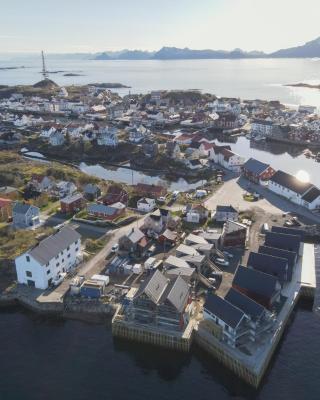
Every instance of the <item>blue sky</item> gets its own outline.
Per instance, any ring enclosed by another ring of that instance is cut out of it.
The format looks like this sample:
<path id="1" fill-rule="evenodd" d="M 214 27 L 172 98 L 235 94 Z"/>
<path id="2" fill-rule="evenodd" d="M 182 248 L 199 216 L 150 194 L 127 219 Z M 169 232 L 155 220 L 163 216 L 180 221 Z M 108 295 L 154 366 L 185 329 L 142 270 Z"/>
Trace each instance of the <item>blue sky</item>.
<path id="1" fill-rule="evenodd" d="M 119 50 L 124 48 L 156 50 L 163 46 L 189 47 L 196 49 L 208 48 L 229 50 L 238 47 L 248 50 L 259 50 L 270 51 L 303 43 L 320 36 L 320 26 L 319 22 L 320 0 L 143 0 L 2 0 L 0 15 L 0 52 L 37 52 L 42 49 L 48 52 L 92 52 L 108 50 Z"/>

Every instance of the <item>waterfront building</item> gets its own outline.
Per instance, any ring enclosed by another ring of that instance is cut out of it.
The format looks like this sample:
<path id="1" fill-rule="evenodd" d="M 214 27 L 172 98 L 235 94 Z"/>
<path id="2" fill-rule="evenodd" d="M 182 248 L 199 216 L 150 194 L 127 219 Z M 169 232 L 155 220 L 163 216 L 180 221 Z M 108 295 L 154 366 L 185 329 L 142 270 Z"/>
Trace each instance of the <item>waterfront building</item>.
<path id="1" fill-rule="evenodd" d="M 273 247 L 293 252 L 299 255 L 302 255 L 303 249 L 303 243 L 301 243 L 301 237 L 297 235 L 293 234 L 289 234 L 274 232 L 270 231 L 272 232 L 266 232 L 265 237 L 265 245 L 271 247 Z"/>
<path id="2" fill-rule="evenodd" d="M 288 281 L 291 281 L 292 277 L 293 269 L 297 261 L 298 254 L 295 252 L 268 246 L 264 245 L 260 245 L 262 246 L 259 246 L 258 252 L 262 254 L 268 254 L 275 257 L 285 258 L 287 260 L 288 266 L 287 277 Z"/>
<path id="3" fill-rule="evenodd" d="M 153 211 L 156 206 L 155 200 L 151 198 L 144 198 L 146 197 L 139 199 L 137 202 L 137 209 L 142 212 L 149 212 Z"/>
<path id="4" fill-rule="evenodd" d="M 16 258 L 15 261 L 18 283 L 24 284 L 40 289 L 46 289 L 51 285 L 52 281 L 62 273 L 66 272 L 79 263 L 81 259 L 81 235 L 73 229 L 69 227 L 63 227 L 63 228 L 45 239 L 35 246 Z"/>
<path id="5" fill-rule="evenodd" d="M 184 313 L 190 297 L 190 288 L 184 279 L 179 276 L 175 277 L 170 275 L 166 277 L 157 269 L 153 274 L 142 283 L 125 311 L 126 319 L 136 324 L 151 325 L 168 330 L 179 331 L 183 330 L 187 321 L 187 317 Z"/>
<path id="6" fill-rule="evenodd" d="M 253 134 L 263 136 L 268 136 L 272 135 L 273 127 L 273 122 L 269 120 L 255 119 L 254 119 L 251 124 L 251 130 Z"/>
<path id="7" fill-rule="evenodd" d="M 320 208 L 320 190 L 309 182 L 303 182 L 295 177 L 280 170 L 279 170 L 269 179 L 269 190 L 277 194 L 286 198 L 290 201 L 296 204 L 307 208 L 311 210 L 318 208 Z"/>
<path id="8" fill-rule="evenodd" d="M 270 165 L 271 164 L 263 163 L 253 158 L 251 158 L 245 162 L 243 166 L 242 171 L 243 176 L 247 178 L 249 180 L 257 184 L 263 185 L 267 185 L 270 178 L 274 175 L 275 171 Z"/>
<path id="9" fill-rule="evenodd" d="M 282 286 L 288 281 L 288 259 L 262 253 L 250 252 L 247 264 L 248 268 L 249 267 L 268 274 L 275 276 L 278 280 Z"/>
<path id="10" fill-rule="evenodd" d="M 280 301 L 281 286 L 279 282 L 275 277 L 265 273 L 249 268 L 239 265 L 233 279 L 232 286 L 235 289 L 239 291 L 265 307 L 271 309 Z"/>
<path id="11" fill-rule="evenodd" d="M 35 227 L 40 224 L 40 211 L 38 207 L 29 204 L 18 202 L 16 202 L 13 207 L 12 215 L 13 219 L 13 225 L 18 228 L 26 228 Z"/>

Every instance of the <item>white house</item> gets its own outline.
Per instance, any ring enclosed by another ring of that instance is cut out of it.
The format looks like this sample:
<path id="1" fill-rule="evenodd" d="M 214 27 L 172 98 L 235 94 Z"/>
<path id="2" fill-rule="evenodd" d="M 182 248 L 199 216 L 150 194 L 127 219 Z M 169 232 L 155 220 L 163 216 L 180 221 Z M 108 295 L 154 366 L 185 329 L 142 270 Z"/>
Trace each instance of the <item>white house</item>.
<path id="1" fill-rule="evenodd" d="M 40 212 L 39 208 L 32 205 L 19 202 L 16 202 L 13 208 L 13 214 L 12 212 L 13 221 L 13 225 L 18 228 L 25 228 L 38 226 L 40 223 Z"/>
<path id="2" fill-rule="evenodd" d="M 63 133 L 60 131 L 56 131 L 52 133 L 49 138 L 49 143 L 53 146 L 60 146 L 64 144 L 65 140 Z"/>
<path id="3" fill-rule="evenodd" d="M 320 208 L 320 190 L 309 182 L 303 182 L 295 177 L 280 170 L 279 170 L 269 179 L 269 190 L 277 194 L 286 198 L 290 201 L 296 204 L 307 208 L 311 210 L 315 209 Z"/>
<path id="4" fill-rule="evenodd" d="M 233 152 L 227 148 L 223 146 L 213 146 L 213 148 L 209 150 L 209 158 L 215 162 L 215 163 L 220 165 L 225 168 L 236 173 L 240 173 L 242 169 L 243 164 L 245 163 L 245 158 Z"/>
<path id="5" fill-rule="evenodd" d="M 106 127 L 100 131 L 97 137 L 97 144 L 100 145 L 105 146 L 116 147 L 118 144 L 118 130 L 115 128 L 111 127 Z"/>
<path id="6" fill-rule="evenodd" d="M 268 120 L 262 120 L 256 119 L 252 121 L 251 126 L 251 131 L 252 133 L 257 135 L 268 136 L 272 134 L 273 128 L 273 122 Z"/>
<path id="7" fill-rule="evenodd" d="M 59 277 L 59 274 L 66 272 L 79 263 L 81 259 L 81 235 L 74 230 L 68 227 L 64 227 L 59 231 L 43 240 L 37 245 L 15 259 L 17 277 L 18 283 L 41 289 L 47 289 L 51 284 L 54 278 Z"/>
<path id="8" fill-rule="evenodd" d="M 137 209 L 142 212 L 150 212 L 154 210 L 156 206 L 156 204 L 155 199 L 149 198 L 142 198 L 137 201 Z"/>
<path id="9" fill-rule="evenodd" d="M 229 206 L 225 205 L 219 205 L 216 207 L 216 211 L 213 217 L 214 220 L 218 222 L 226 222 L 227 220 L 236 221 L 238 220 L 238 212 L 235 208 L 230 205 Z"/>

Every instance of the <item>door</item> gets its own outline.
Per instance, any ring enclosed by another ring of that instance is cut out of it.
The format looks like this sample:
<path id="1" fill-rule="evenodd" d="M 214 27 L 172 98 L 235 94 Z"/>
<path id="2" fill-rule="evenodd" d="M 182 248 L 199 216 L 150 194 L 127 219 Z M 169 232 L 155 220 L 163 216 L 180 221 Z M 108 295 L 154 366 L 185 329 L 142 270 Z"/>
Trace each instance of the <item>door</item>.
<path id="1" fill-rule="evenodd" d="M 30 287 L 35 287 L 35 281 L 31 280 L 27 280 L 27 285 Z"/>

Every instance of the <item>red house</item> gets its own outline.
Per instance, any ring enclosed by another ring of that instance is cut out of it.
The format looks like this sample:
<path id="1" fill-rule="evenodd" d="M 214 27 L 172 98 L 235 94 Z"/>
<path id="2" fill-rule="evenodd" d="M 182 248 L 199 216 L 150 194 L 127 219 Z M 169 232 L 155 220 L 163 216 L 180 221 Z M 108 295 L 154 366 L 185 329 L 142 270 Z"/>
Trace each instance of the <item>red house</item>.
<path id="1" fill-rule="evenodd" d="M 252 158 L 251 158 L 243 165 L 242 170 L 242 174 L 249 180 L 255 183 L 260 184 L 266 184 L 269 180 L 275 173 L 276 172 L 269 164 L 263 163 L 259 161 Z"/>
<path id="2" fill-rule="evenodd" d="M 128 194 L 121 186 L 115 185 L 110 185 L 107 190 L 107 192 L 103 198 L 103 203 L 106 205 L 110 205 L 115 203 L 120 202 L 124 204 L 127 204 L 128 200 Z"/>
<path id="3" fill-rule="evenodd" d="M 79 211 L 84 208 L 86 203 L 81 193 L 76 193 L 76 194 L 68 196 L 60 200 L 61 213 L 67 213 L 65 214 L 71 213 L 75 213 Z"/>

